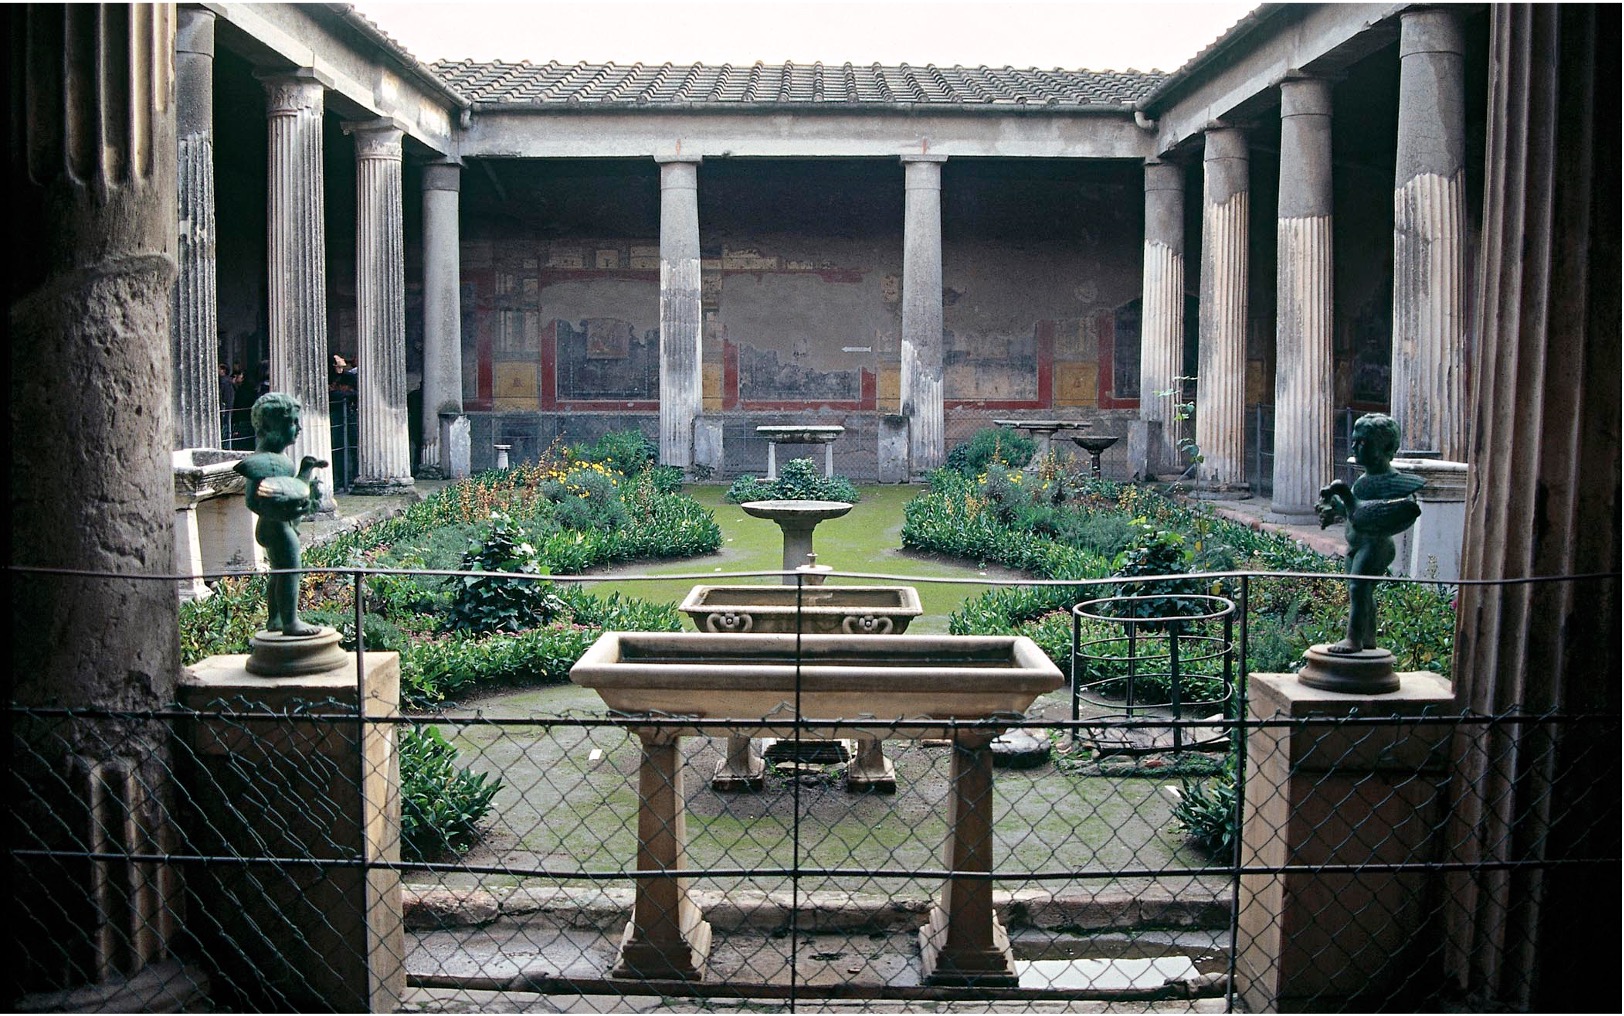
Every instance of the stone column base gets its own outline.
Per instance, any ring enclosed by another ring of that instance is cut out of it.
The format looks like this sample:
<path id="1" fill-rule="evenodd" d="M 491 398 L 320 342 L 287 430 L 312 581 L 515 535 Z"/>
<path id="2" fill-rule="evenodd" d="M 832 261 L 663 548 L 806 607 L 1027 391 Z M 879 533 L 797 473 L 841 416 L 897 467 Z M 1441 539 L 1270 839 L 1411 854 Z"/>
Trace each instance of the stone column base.
<path id="1" fill-rule="evenodd" d="M 988 987 L 1018 987 L 1019 983 L 1007 932 L 995 914 L 992 918 L 991 944 L 981 948 L 955 947 L 949 944 L 949 918 L 944 908 L 938 905 L 931 908 L 927 922 L 919 931 L 922 981 L 929 985 Z"/>

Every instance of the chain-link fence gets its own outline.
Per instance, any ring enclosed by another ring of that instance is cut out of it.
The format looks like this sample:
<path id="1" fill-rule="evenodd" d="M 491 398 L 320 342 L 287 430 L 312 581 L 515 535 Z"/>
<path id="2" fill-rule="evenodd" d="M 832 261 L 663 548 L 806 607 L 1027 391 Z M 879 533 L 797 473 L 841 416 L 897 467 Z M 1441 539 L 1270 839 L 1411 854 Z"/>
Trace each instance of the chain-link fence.
<path id="1" fill-rule="evenodd" d="M 1247 666 L 1259 585 L 1325 581 L 1327 576 L 1230 576 L 1233 613 L 1191 602 L 1213 631 L 1159 627 L 1077 586 L 1086 615 L 1127 620 L 1135 648 L 1124 658 L 1090 647 L 1066 614 L 1054 680 L 1005 695 L 1042 662 L 938 636 L 718 635 L 630 635 L 582 684 L 514 687 L 425 710 L 400 707 L 389 654 L 356 655 L 354 671 L 302 682 L 233 677 L 231 660 L 195 666 L 173 704 L 154 711 L 12 705 L 12 956 L 21 1005 L 76 986 L 134 985 L 146 1008 L 291 1009 L 751 1009 L 1091 1011 L 1165 1004 L 1205 1011 L 1273 1007 L 1422 1010 L 1452 1004 L 1451 955 L 1472 949 L 1485 899 L 1506 901 L 1618 870 L 1618 716 L 1460 712 L 1442 678 L 1418 676 L 1397 696 L 1358 709 Z M 1540 957 L 1527 979 L 1578 977 L 1504 920 L 1501 946 Z M 1115 691 L 1086 675 L 1108 657 L 1124 668 Z M 1143 694 L 1148 673 L 1172 694 Z M 992 700 L 953 700 L 967 688 Z"/>

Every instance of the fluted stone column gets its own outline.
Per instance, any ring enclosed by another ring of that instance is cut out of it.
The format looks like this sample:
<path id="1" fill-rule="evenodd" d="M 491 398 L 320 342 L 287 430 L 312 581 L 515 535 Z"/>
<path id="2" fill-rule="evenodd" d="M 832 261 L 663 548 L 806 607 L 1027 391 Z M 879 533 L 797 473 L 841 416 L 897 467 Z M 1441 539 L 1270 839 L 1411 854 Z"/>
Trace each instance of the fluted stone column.
<path id="1" fill-rule="evenodd" d="M 1196 473 L 1204 489 L 1214 493 L 1237 492 L 1244 487 L 1244 421 L 1248 264 L 1249 160 L 1245 133 L 1233 127 L 1210 127 L 1205 133 L 1199 356 L 1196 409 L 1196 440 L 1204 460 Z"/>
<path id="2" fill-rule="evenodd" d="M 14 566 L 68 569 L 112 575 L 9 574 L 10 701 L 13 705 L 130 711 L 161 709 L 172 701 L 179 668 L 177 600 L 173 574 L 174 536 L 171 328 L 177 212 L 174 4 L 12 5 L 0 12 L 10 50 L 8 235 L 14 254 L 6 273 L 9 454 L 8 562 Z M 61 850 L 58 858 L 9 854 L 6 941 L 8 998 L 18 1011 L 186 1008 L 199 1001 L 168 951 L 181 898 L 173 869 L 150 860 L 92 860 L 86 851 L 158 855 L 174 849 L 168 821 L 172 766 L 168 725 L 129 716 L 38 717 L 9 716 L 10 838 L 13 850 Z M 61 992 L 98 983 L 95 994 L 18 999 L 25 992 Z M 146 996 L 125 989 L 139 975 L 149 983 Z"/>
<path id="3" fill-rule="evenodd" d="M 1439 860 L 1481 866 L 1449 873 L 1442 899 L 1445 967 L 1467 1007 L 1480 1011 L 1547 1011 L 1571 1008 L 1576 979 L 1559 972 L 1607 968 L 1621 954 L 1619 929 L 1609 916 L 1617 861 L 1561 866 L 1561 860 L 1618 857 L 1620 662 L 1619 615 L 1621 445 L 1619 420 L 1620 334 L 1620 139 L 1617 110 L 1617 9 L 1597 4 L 1494 4 L 1490 9 L 1482 256 L 1476 300 L 1473 398 L 1461 578 L 1471 581 L 1613 572 L 1591 580 L 1460 586 L 1453 673 L 1458 706 L 1477 714 L 1575 717 L 1572 721 L 1464 726 L 1457 731 L 1446 855 Z"/>
<path id="4" fill-rule="evenodd" d="M 268 183 L 268 292 L 271 389 L 290 393 L 302 403 L 302 431 L 289 453 L 296 463 L 306 454 L 331 463 L 332 449 L 329 426 L 322 143 L 324 87 L 311 70 L 265 77 L 269 134 Z M 332 500 L 331 468 L 317 471 L 324 490 L 324 510 L 337 510 Z"/>
<path id="5" fill-rule="evenodd" d="M 1277 315 L 1274 455 L 1271 521 L 1297 522 L 1313 517 L 1320 487 L 1332 480 L 1332 280 L 1331 83 L 1323 79 L 1299 78 L 1281 82 L 1281 140 L 1277 235 Z"/>
<path id="6" fill-rule="evenodd" d="M 409 430 L 406 401 L 404 302 L 405 282 L 402 176 L 402 130 L 387 120 L 345 126 L 356 142 L 357 187 L 356 270 L 359 443 L 356 475 L 351 490 L 358 494 L 387 494 L 412 489 Z"/>
<path id="7" fill-rule="evenodd" d="M 1399 119 L 1395 183 L 1394 292 L 1390 406 L 1407 448 L 1438 451 L 1445 460 L 1465 460 L 1466 404 L 1465 212 L 1464 39 L 1459 12 L 1448 9 L 1421 9 L 1401 14 Z"/>
<path id="8" fill-rule="evenodd" d="M 905 190 L 900 383 L 901 412 L 909 421 L 910 474 L 917 476 L 941 465 L 945 455 L 941 213 L 941 166 L 946 156 L 904 155 Z"/>
<path id="9" fill-rule="evenodd" d="M 697 194 L 698 158 L 679 160 L 661 158 L 660 163 L 661 208 L 660 349 L 660 454 L 662 463 L 688 470 L 692 467 L 694 423 L 702 411 L 701 270 Z"/>
<path id="10" fill-rule="evenodd" d="M 1142 301 L 1140 419 L 1159 424 L 1159 435 L 1148 456 L 1150 463 L 1166 469 L 1178 462 L 1175 407 L 1179 400 L 1174 379 L 1183 374 L 1184 296 L 1184 174 L 1181 166 L 1160 162 L 1147 162 L 1145 169 L 1145 229 Z"/>
<path id="11" fill-rule="evenodd" d="M 459 195 L 461 166 L 454 164 L 432 164 L 424 167 L 422 187 L 424 327 L 423 411 L 421 442 L 423 468 L 447 479 L 453 475 L 449 451 L 441 446 L 440 413 L 460 414 L 463 410 L 462 350 L 461 343 Z"/>
<path id="12" fill-rule="evenodd" d="M 214 172 L 212 141 L 215 13 L 191 6 L 178 9 L 175 48 L 175 82 L 178 155 L 178 272 L 174 294 L 172 333 L 174 448 L 213 448 L 222 445 L 218 370 Z"/>

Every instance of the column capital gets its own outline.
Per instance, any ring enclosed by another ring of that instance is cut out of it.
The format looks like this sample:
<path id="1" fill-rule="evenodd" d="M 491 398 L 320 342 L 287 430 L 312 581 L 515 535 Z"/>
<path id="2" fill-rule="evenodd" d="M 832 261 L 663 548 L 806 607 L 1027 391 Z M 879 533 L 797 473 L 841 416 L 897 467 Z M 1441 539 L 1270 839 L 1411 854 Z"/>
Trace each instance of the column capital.
<path id="1" fill-rule="evenodd" d="M 1279 83 L 1280 99 L 1280 114 L 1282 118 L 1293 116 L 1329 116 L 1332 112 L 1332 81 L 1325 77 L 1298 75 L 1285 78 Z"/>
<path id="2" fill-rule="evenodd" d="M 1203 129 L 1205 148 L 1203 157 L 1205 161 L 1213 161 L 1223 159 L 1245 159 L 1249 157 L 1247 147 L 1247 133 L 1245 129 L 1219 121 L 1214 121 Z"/>
<path id="3" fill-rule="evenodd" d="M 938 154 L 916 153 L 906 153 L 899 156 L 900 161 L 905 164 L 916 163 L 933 163 L 938 164 L 946 162 L 949 156 Z"/>
<path id="4" fill-rule="evenodd" d="M 655 162 L 662 165 L 683 164 L 697 166 L 703 161 L 703 155 L 685 155 L 681 153 L 680 146 L 678 150 L 667 152 L 656 152 L 653 157 Z"/>
<path id="5" fill-rule="evenodd" d="M 1184 168 L 1179 164 L 1168 161 L 1154 160 L 1146 160 L 1144 167 L 1144 188 L 1146 192 L 1161 191 L 1184 191 Z"/>
<path id="6" fill-rule="evenodd" d="M 177 6 L 177 21 L 175 47 L 177 53 L 194 54 L 212 58 L 215 54 L 215 35 L 216 15 L 212 10 L 199 6 L 184 4 Z"/>
<path id="7" fill-rule="evenodd" d="M 435 162 L 422 165 L 422 191 L 445 191 L 456 192 L 460 191 L 461 172 L 464 167 L 460 162 Z"/>
<path id="8" fill-rule="evenodd" d="M 1441 53 L 1459 56 L 1464 54 L 1465 42 L 1460 10 L 1446 6 L 1410 8 L 1400 13 L 1400 26 L 1399 55 L 1401 59 L 1408 56 L 1429 53 Z"/>
<path id="9" fill-rule="evenodd" d="M 377 159 L 397 161 L 402 160 L 402 141 L 405 132 L 397 122 L 387 117 L 344 123 L 341 129 L 355 139 L 358 159 Z"/>
<path id="10" fill-rule="evenodd" d="M 255 74 L 267 91 L 267 116 L 288 116 L 323 108 L 325 90 L 332 82 L 313 68 L 300 68 L 289 71 L 261 72 Z"/>

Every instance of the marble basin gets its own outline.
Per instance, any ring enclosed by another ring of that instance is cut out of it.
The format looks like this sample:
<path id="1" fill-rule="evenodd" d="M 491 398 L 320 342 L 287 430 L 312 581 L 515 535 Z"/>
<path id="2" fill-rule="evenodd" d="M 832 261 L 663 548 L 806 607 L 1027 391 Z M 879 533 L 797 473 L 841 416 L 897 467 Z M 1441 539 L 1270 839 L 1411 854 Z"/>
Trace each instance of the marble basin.
<path id="1" fill-rule="evenodd" d="M 721 586 L 695 585 L 679 607 L 700 631 L 731 633 L 778 633 L 795 631 L 799 616 L 802 632 L 824 634 L 901 634 L 922 610 L 916 589 L 905 586 L 815 586 L 798 590 L 789 586 Z"/>
<path id="2" fill-rule="evenodd" d="M 1059 669 L 1029 638 L 1017 636 L 871 636 L 767 634 L 605 632 L 571 669 L 572 682 L 596 691 L 611 710 L 625 714 L 657 713 L 717 719 L 763 719 L 762 730 L 773 728 L 770 718 L 792 715 L 799 669 L 801 716 L 811 719 L 982 719 L 1021 716 L 1038 695 L 1062 686 Z M 945 731 L 914 727 L 894 732 L 883 725 L 870 733 L 888 737 L 931 738 L 950 736 Z M 843 736 L 852 736 L 851 725 L 840 726 Z M 801 665 L 795 666 L 799 642 Z"/>

